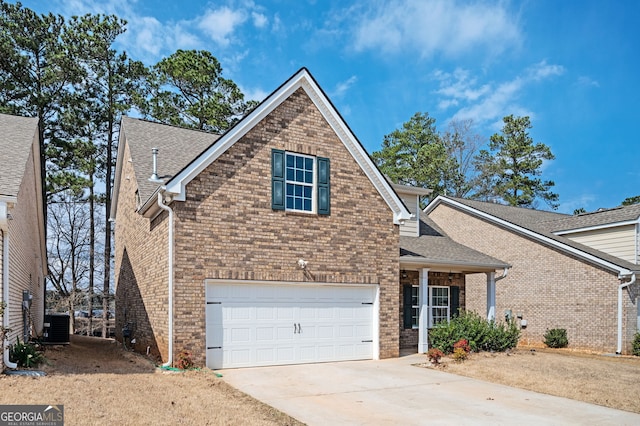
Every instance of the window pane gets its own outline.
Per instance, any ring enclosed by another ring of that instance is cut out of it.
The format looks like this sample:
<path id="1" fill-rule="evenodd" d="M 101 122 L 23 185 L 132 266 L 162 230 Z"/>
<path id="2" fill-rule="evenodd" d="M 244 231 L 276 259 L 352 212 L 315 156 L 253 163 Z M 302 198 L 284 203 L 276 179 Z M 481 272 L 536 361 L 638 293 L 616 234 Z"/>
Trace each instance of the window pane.
<path id="1" fill-rule="evenodd" d="M 315 166 L 315 158 L 287 153 L 286 156 L 286 201 L 285 205 L 287 209 L 309 211 L 313 211 L 313 195 L 314 175 L 313 170 Z"/>

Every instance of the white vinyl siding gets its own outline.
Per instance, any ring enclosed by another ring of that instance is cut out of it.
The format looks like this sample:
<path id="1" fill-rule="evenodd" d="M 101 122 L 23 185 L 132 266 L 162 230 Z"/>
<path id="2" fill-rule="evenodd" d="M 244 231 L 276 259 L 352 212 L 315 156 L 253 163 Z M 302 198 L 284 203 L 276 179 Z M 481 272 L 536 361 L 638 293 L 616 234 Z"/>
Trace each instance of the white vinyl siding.
<path id="1" fill-rule="evenodd" d="M 626 261 L 637 264 L 636 243 L 636 226 L 632 224 L 616 227 L 612 227 L 581 232 L 571 233 L 564 236 L 576 242 L 620 258 Z"/>
<path id="2" fill-rule="evenodd" d="M 398 194 L 408 209 L 415 217 L 405 221 L 400 226 L 400 236 L 409 236 L 414 237 L 419 236 L 419 219 L 420 215 L 419 202 L 419 197 L 414 194 L 400 193 Z"/>

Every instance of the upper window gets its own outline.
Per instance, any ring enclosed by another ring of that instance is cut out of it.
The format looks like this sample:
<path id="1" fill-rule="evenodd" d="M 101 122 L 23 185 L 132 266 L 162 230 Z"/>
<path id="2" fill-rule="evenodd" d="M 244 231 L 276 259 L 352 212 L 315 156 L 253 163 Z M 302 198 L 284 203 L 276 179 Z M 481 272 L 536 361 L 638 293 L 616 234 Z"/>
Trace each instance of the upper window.
<path id="1" fill-rule="evenodd" d="M 293 210 L 309 212 L 314 212 L 314 182 L 315 178 L 314 161 L 314 157 L 305 156 L 298 154 L 286 153 L 286 195 L 285 200 L 286 210 Z"/>
<path id="2" fill-rule="evenodd" d="M 316 213 L 320 215 L 330 215 L 330 164 L 328 158 L 316 157 L 273 149 L 272 154 L 272 209 L 277 210 L 283 210 Z"/>

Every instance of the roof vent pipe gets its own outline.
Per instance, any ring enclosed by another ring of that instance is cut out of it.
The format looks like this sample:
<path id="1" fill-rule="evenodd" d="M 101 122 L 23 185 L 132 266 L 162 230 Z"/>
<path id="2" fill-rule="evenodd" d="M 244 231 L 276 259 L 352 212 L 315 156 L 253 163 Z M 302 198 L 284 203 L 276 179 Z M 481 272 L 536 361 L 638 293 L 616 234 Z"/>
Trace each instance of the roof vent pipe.
<path id="1" fill-rule="evenodd" d="M 150 178 L 149 177 L 149 181 L 156 183 L 161 183 L 162 181 L 159 177 L 157 173 L 157 157 L 159 150 L 158 148 L 154 147 L 152 150 L 153 165 L 152 174 Z"/>

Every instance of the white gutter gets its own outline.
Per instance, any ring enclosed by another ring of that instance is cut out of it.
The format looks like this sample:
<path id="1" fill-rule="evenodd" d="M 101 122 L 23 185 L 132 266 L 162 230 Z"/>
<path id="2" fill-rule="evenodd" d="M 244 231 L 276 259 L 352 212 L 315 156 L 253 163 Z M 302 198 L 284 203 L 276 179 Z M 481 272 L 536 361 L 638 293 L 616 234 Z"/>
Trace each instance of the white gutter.
<path id="1" fill-rule="evenodd" d="M 510 267 L 506 267 L 505 269 L 504 267 L 503 274 L 499 277 L 495 277 L 495 280 L 496 282 L 503 279 L 507 277 Z"/>
<path id="2" fill-rule="evenodd" d="M 618 286 L 618 299 L 617 338 L 617 347 L 616 354 L 620 355 L 622 352 L 622 331 L 623 323 L 622 325 L 623 307 L 623 289 L 635 283 L 636 281 L 636 275 L 637 274 L 633 273 L 629 282 L 623 283 Z M 622 277 L 619 278 L 622 279 Z"/>
<path id="3" fill-rule="evenodd" d="M 163 202 L 163 194 L 160 192 L 157 199 L 158 206 L 162 209 L 168 212 L 169 225 L 168 238 L 168 305 L 168 340 L 169 338 L 168 347 L 168 361 L 162 365 L 165 367 L 171 367 L 173 362 L 173 286 L 173 233 L 174 223 L 173 210 Z"/>
<path id="4" fill-rule="evenodd" d="M 2 276 L 2 282 L 3 294 L 2 299 L 5 303 L 3 319 L 3 327 L 8 330 L 9 326 L 9 252 L 9 236 L 6 228 L 0 231 L 3 237 L 3 256 L 2 263 L 3 267 Z M 9 345 L 6 337 L 3 343 L 3 358 L 5 367 L 13 369 L 17 368 L 17 364 L 10 361 L 9 350 Z"/>

